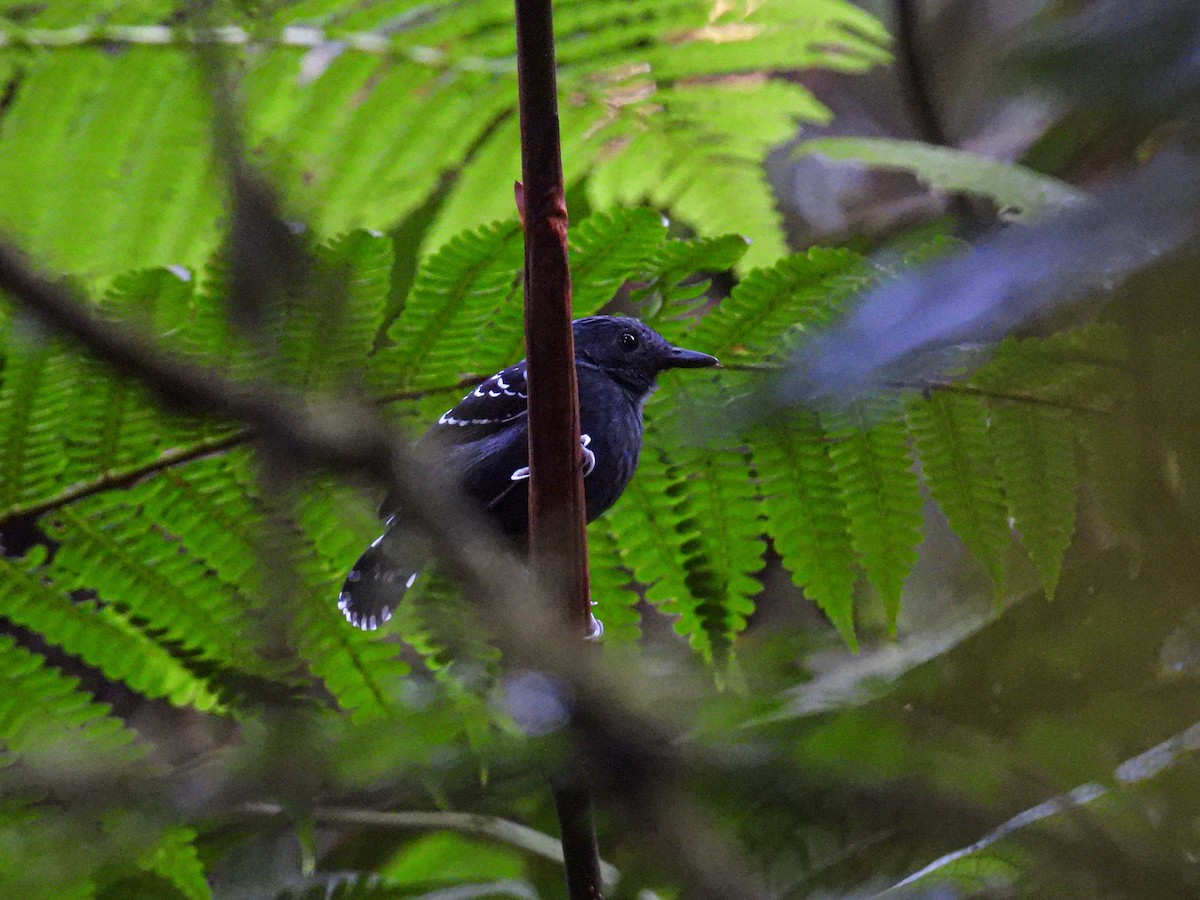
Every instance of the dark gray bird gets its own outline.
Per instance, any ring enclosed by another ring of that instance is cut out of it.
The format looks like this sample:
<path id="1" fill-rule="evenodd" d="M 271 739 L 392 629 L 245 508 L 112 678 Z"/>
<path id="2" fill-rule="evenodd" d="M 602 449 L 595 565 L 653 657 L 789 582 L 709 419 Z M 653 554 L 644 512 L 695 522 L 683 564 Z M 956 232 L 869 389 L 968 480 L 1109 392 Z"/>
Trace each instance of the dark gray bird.
<path id="1" fill-rule="evenodd" d="M 669 345 L 658 333 L 636 319 L 596 315 L 574 321 L 574 337 L 579 396 L 587 520 L 592 521 L 616 502 L 636 470 L 643 437 L 642 403 L 656 388 L 657 375 L 666 369 L 708 367 L 719 363 L 713 356 Z M 435 447 L 466 493 L 503 534 L 519 538 L 528 531 L 528 450 L 526 364 L 524 360 L 488 378 L 439 419 L 420 441 Z M 367 548 L 347 576 L 339 597 L 339 607 L 351 624 L 370 631 L 387 621 L 427 559 L 418 537 L 399 519 L 400 513 L 389 496 L 379 511 L 386 520 L 386 531 Z"/>

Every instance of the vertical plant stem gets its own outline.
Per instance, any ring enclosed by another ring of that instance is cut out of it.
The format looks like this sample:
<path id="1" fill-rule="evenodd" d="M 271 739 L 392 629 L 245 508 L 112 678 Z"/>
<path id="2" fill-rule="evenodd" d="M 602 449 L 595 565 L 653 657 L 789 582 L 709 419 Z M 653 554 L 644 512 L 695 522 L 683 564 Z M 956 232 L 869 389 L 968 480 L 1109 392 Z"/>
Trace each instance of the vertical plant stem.
<path id="1" fill-rule="evenodd" d="M 588 634 L 591 622 L 585 507 L 580 444 L 580 427 L 572 325 L 571 290 L 567 238 L 568 223 L 561 157 L 551 0 L 515 0 L 523 190 L 517 190 L 525 232 L 525 327 L 527 350 L 530 479 L 529 510 L 530 556 L 538 581 L 564 602 L 560 609 L 582 640 Z M 568 894 L 571 900 L 599 900 L 602 896 L 592 805 L 584 773 L 568 761 L 565 771 L 551 781 L 561 830 Z"/>
<path id="2" fill-rule="evenodd" d="M 516 0 L 517 43 L 525 239 L 525 321 L 529 392 L 530 489 L 529 512 L 530 552 L 535 570 L 549 588 L 566 594 L 568 615 L 582 638 L 589 632 L 590 602 L 576 374 L 575 370 L 567 238 L 568 221 L 563 182 L 557 101 L 551 0 Z"/>
<path id="3" fill-rule="evenodd" d="M 602 887 L 599 853 L 597 845 L 590 790 L 577 765 L 550 780 L 559 821 L 568 896 L 572 900 L 602 900 Z"/>

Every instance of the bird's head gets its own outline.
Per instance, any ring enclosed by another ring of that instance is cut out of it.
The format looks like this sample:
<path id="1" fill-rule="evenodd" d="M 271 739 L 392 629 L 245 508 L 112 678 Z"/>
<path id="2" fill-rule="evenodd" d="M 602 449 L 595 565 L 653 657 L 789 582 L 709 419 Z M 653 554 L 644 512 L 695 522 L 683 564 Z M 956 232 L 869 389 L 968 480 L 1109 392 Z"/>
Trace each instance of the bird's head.
<path id="1" fill-rule="evenodd" d="M 640 397 L 654 388 L 659 372 L 671 368 L 697 368 L 718 365 L 718 360 L 714 356 L 673 346 L 653 329 L 636 319 L 613 316 L 594 316 L 574 320 L 575 355 L 578 359 L 602 369 L 614 379 Z"/>

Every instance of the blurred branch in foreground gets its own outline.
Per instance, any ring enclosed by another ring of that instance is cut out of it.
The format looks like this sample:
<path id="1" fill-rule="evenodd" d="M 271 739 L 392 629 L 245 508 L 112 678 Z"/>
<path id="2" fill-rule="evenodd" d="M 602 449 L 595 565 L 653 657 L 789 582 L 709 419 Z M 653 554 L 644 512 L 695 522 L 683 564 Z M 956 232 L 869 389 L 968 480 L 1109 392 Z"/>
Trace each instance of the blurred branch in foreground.
<path id="1" fill-rule="evenodd" d="M 863 297 L 846 320 L 810 342 L 794 356 L 786 373 L 772 386 L 771 397 L 777 405 L 848 399 L 877 390 L 889 382 L 917 380 L 925 373 L 929 358 L 959 345 L 995 341 L 1032 320 L 1046 315 L 1066 304 L 1107 294 L 1134 274 L 1194 243 L 1200 228 L 1200 161 L 1182 151 L 1164 151 L 1147 165 L 1096 196 L 1092 204 L 1067 211 L 1029 227 L 1007 229 L 966 253 L 918 270 L 887 283 Z"/>

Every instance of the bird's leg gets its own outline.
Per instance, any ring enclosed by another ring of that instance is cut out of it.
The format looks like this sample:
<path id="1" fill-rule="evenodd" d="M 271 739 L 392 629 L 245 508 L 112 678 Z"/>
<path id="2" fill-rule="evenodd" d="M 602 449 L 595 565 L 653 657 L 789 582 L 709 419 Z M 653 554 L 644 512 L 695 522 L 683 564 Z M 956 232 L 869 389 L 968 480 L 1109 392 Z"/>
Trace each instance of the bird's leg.
<path id="1" fill-rule="evenodd" d="M 594 452 L 589 449 L 591 441 L 590 435 L 586 434 L 581 434 L 581 447 L 583 455 L 583 476 L 586 477 L 593 471 L 596 465 L 596 457 Z"/>
<path id="2" fill-rule="evenodd" d="M 594 616 L 589 614 L 589 621 L 588 632 L 584 639 L 590 641 L 597 641 L 602 638 L 604 631 L 604 627 L 601 621 Z"/>
<path id="3" fill-rule="evenodd" d="M 604 632 L 604 627 L 601 621 L 594 616 L 589 609 L 589 616 L 588 631 L 585 636 L 585 640 L 596 641 L 600 639 Z M 590 603 L 593 607 L 597 605 L 597 601 L 592 600 Z"/>

